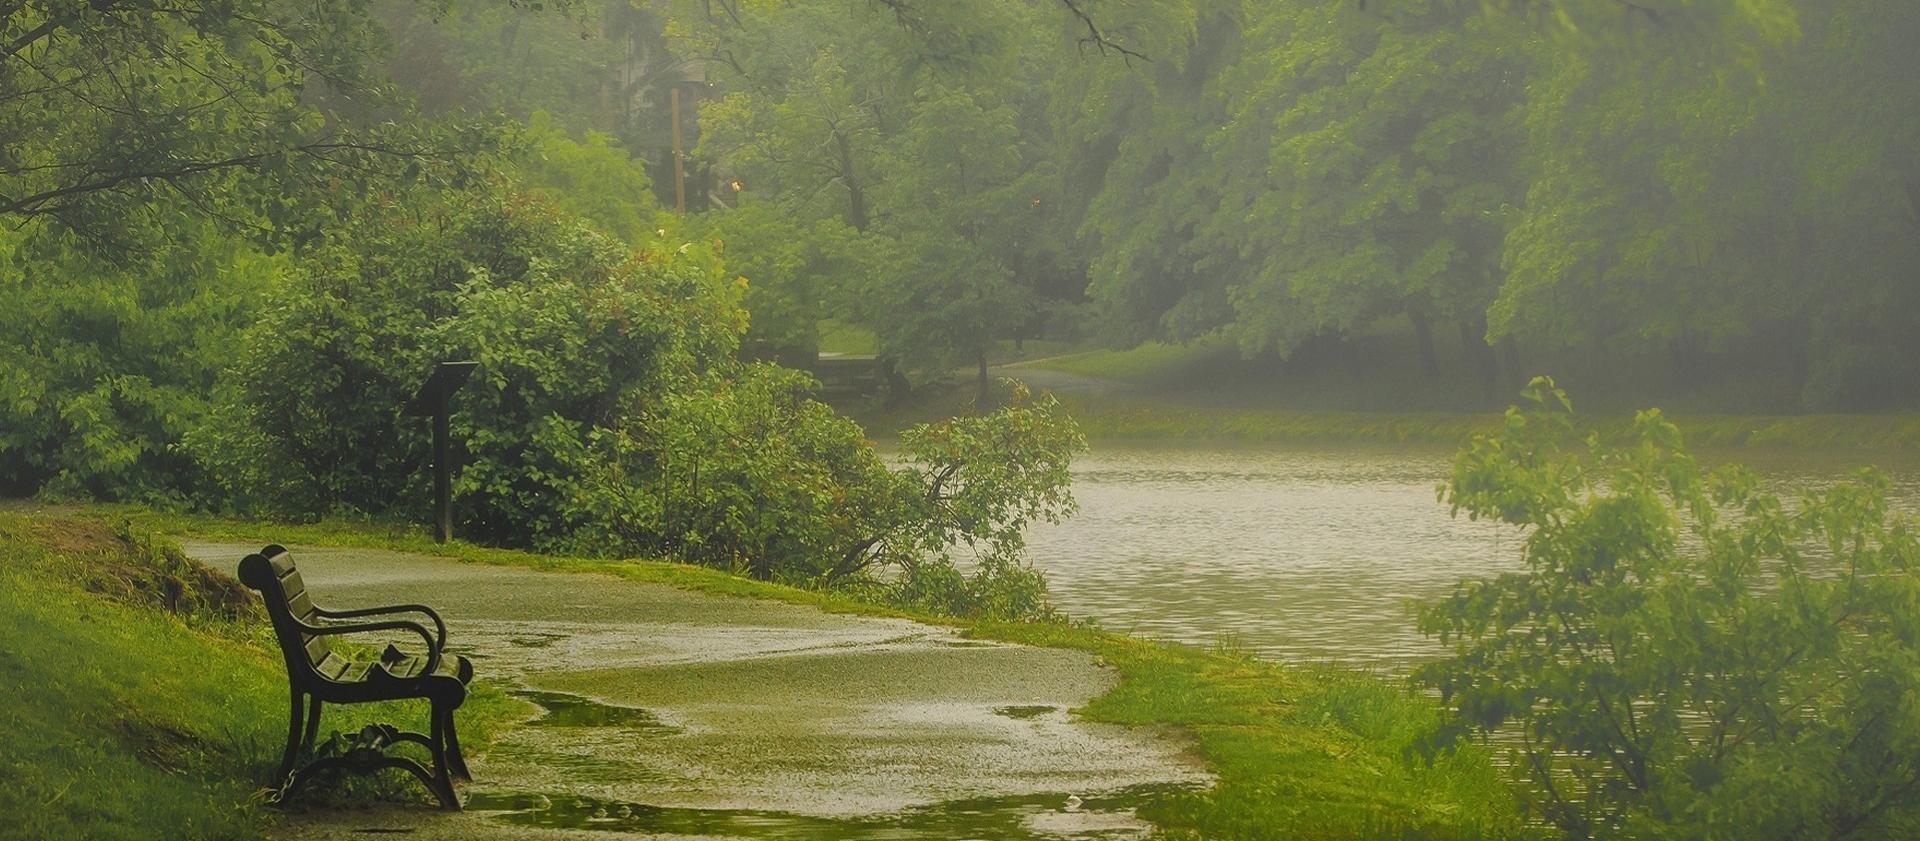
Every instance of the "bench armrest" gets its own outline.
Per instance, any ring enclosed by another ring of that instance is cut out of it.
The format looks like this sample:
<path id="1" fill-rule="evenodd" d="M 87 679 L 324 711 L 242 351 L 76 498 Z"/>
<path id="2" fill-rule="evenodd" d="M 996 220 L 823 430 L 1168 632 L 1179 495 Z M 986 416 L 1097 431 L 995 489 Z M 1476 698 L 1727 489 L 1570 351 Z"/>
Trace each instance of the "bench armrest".
<path id="1" fill-rule="evenodd" d="M 426 628 L 416 622 L 393 620 L 335 625 L 311 625 L 295 619 L 304 632 L 316 636 L 336 635 L 378 631 L 409 631 L 419 636 L 427 647 L 427 660 L 419 673 L 423 676 L 435 673 L 441 660 L 441 651 Z"/>
<path id="2" fill-rule="evenodd" d="M 397 605 L 343 610 L 331 610 L 315 606 L 316 615 L 330 619 L 341 619 L 383 615 L 399 613 L 422 613 L 430 619 L 437 633 L 434 648 L 445 648 L 447 634 L 446 625 L 438 613 L 431 608 L 421 604 L 401 604 Z"/>

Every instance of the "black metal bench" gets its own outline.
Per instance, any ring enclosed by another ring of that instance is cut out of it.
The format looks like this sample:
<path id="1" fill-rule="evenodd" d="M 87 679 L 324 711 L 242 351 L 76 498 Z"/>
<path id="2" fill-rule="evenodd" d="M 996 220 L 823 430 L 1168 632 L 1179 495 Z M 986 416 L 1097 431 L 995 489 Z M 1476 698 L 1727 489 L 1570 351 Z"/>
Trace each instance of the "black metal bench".
<path id="1" fill-rule="evenodd" d="M 453 713 L 464 701 L 473 672 L 466 657 L 445 655 L 446 627 L 439 614 L 424 605 L 408 604 L 350 610 L 326 610 L 315 605 L 287 548 L 272 544 L 240 561 L 240 581 L 261 594 L 285 660 L 289 678 L 291 701 L 288 739 L 277 779 L 282 799 L 311 777 L 337 768 L 365 772 L 398 767 L 414 775 L 435 794 L 443 808 L 457 811 L 460 805 L 451 780 L 470 778 L 455 731 Z M 363 731 L 362 740 L 342 754 L 318 758 L 296 769 L 300 756 L 314 752 L 323 705 L 409 699 L 427 699 L 431 706 L 430 733 L 422 735 L 376 724 Z M 364 632 L 402 632 L 417 635 L 425 645 L 424 653 L 409 654 L 389 644 L 377 659 L 349 657 L 335 650 L 328 640 L 335 636 Z M 411 759 L 386 753 L 386 748 L 401 741 L 423 745 L 431 754 L 432 770 Z M 349 623 L 330 621 L 408 613 L 423 615 L 432 622 L 432 633 L 420 622 L 394 619 Z"/>

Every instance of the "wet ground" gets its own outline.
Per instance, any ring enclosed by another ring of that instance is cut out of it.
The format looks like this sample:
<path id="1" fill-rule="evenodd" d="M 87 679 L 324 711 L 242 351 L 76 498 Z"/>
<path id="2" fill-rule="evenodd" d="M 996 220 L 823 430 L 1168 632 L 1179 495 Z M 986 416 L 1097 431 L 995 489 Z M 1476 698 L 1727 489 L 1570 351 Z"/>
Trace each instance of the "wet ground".
<path id="1" fill-rule="evenodd" d="M 466 812 L 452 817 L 416 808 L 303 816 L 286 828 L 286 838 L 366 838 L 370 832 L 405 832 L 409 838 L 918 839 L 1112 839 L 1141 837 L 1150 828 L 1133 815 L 1139 804 L 1206 780 L 1172 736 L 1078 721 L 1070 711 L 1109 689 L 1115 675 L 1083 653 L 966 640 L 951 630 L 906 621 L 831 615 L 805 607 L 696 593 L 602 576 L 535 572 L 391 552 L 296 548 L 309 587 L 330 608 L 424 600 L 448 618 L 451 645 L 474 658 L 482 678 L 503 683 L 541 709 L 535 720 L 510 732 L 476 763 Z M 190 554 L 229 568 L 252 547 L 191 542 Z"/>

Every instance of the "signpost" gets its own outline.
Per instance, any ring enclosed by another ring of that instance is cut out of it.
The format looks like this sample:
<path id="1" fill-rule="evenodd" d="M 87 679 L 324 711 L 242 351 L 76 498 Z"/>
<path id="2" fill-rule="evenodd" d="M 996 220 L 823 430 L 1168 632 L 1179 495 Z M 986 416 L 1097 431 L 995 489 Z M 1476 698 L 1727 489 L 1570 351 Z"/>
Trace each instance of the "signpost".
<path id="1" fill-rule="evenodd" d="M 405 408 L 405 415 L 432 417 L 432 435 L 435 507 L 434 540 L 444 544 L 450 537 L 452 522 L 450 492 L 451 474 L 449 428 L 451 396 L 465 384 L 477 364 L 471 361 L 439 363 Z"/>

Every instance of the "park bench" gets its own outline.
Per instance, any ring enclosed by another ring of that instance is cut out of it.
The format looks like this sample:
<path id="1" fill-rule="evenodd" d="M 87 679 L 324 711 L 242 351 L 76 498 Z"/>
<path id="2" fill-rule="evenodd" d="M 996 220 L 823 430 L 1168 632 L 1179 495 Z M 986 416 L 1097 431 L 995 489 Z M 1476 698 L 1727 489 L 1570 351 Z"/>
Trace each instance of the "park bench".
<path id="1" fill-rule="evenodd" d="M 453 778 L 470 779 L 455 730 L 453 712 L 463 703 L 473 671 L 466 657 L 445 654 L 446 626 L 433 609 L 415 604 L 333 611 L 315 605 L 287 548 L 272 544 L 239 562 L 240 581 L 261 594 L 288 670 L 291 700 L 288 740 L 276 780 L 280 785 L 278 798 L 285 798 L 309 778 L 337 769 L 368 773 L 386 768 L 401 768 L 419 779 L 438 799 L 443 809 L 457 810 L 461 806 L 452 785 Z M 429 734 L 405 732 L 385 724 L 368 726 L 339 754 L 319 757 L 296 769 L 299 758 L 314 755 L 323 704 L 343 704 L 424 698 L 431 706 Z M 336 636 L 371 632 L 416 634 L 425 645 L 424 653 L 408 653 L 389 643 L 377 657 L 353 657 L 329 642 Z M 411 759 L 386 751 L 398 743 L 420 744 L 431 754 L 432 770 Z M 345 620 L 415 613 L 431 620 L 432 633 L 421 622 L 398 619 L 341 623 Z"/>

